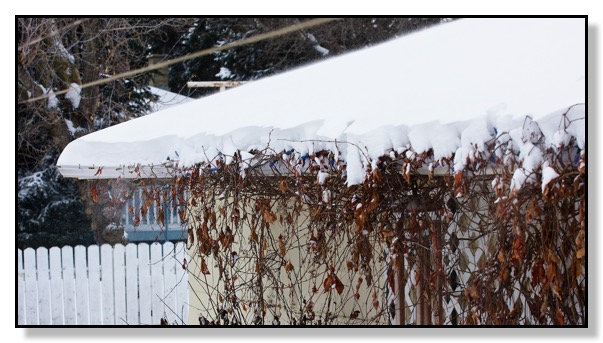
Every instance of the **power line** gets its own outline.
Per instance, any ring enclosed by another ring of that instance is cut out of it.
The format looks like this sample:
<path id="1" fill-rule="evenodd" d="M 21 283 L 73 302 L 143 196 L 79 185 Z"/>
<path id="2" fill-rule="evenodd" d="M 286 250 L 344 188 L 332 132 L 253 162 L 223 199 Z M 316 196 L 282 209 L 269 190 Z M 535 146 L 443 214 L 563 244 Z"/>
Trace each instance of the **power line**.
<path id="1" fill-rule="evenodd" d="M 105 79 L 100 79 L 81 85 L 80 88 L 82 89 L 111 82 L 115 80 L 162 68 L 188 60 L 212 54 L 218 52 L 245 45 L 259 42 L 264 40 L 281 36 L 291 33 L 337 20 L 339 18 L 318 18 L 301 23 L 292 25 L 273 31 L 256 35 L 217 47 L 213 47 L 208 49 L 202 50 L 176 58 L 133 70 L 118 74 Z M 28 99 L 18 104 L 30 103 L 47 98 L 53 95 L 58 95 L 67 93 L 69 89 L 63 90 Z"/>

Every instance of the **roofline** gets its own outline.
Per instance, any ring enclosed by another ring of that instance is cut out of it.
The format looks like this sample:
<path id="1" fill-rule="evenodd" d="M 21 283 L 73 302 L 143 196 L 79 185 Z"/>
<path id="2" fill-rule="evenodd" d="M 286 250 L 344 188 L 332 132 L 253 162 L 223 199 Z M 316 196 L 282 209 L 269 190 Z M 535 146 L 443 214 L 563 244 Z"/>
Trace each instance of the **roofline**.
<path id="1" fill-rule="evenodd" d="M 177 175 L 178 171 L 175 167 L 175 164 L 170 163 L 168 164 L 157 165 L 103 166 L 90 166 L 56 165 L 59 171 L 65 178 L 76 178 L 81 180 L 100 179 L 167 179 L 172 178 Z M 433 169 L 433 176 L 444 176 L 451 175 L 450 168 L 440 166 Z M 500 167 L 492 166 L 488 166 L 481 170 L 487 175 L 495 175 L 501 172 Z M 429 175 L 429 170 L 425 167 L 414 170 L 420 175 Z M 138 166 L 138 172 L 134 171 Z M 265 172 L 270 172 L 268 168 Z"/>
<path id="2" fill-rule="evenodd" d="M 172 166 L 166 165 L 157 165 L 107 166 L 57 165 L 57 168 L 62 175 L 67 178 L 88 179 L 141 179 L 139 178 L 148 179 L 162 179 L 171 178 L 176 175 L 176 171 Z M 138 166 L 138 172 L 135 171 Z"/>

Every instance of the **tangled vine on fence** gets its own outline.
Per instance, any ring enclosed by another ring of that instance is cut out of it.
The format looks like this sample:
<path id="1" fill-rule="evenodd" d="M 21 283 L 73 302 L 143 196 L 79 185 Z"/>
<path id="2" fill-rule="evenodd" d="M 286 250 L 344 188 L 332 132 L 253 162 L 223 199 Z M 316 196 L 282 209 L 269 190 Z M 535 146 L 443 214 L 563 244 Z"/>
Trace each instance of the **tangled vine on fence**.
<path id="1" fill-rule="evenodd" d="M 468 158 L 465 169 L 453 174 L 454 156 L 434 162 L 432 150 L 419 154 L 412 151 L 392 151 L 372 163 L 367 159 L 367 176 L 362 184 L 347 186 L 345 162 L 335 159 L 333 151 L 319 151 L 303 156 L 297 151 L 276 152 L 267 147 L 262 151 L 239 152 L 231 156 L 219 155 L 211 162 L 180 169 L 172 180 L 138 179 L 146 200 L 139 209 L 144 213 L 155 203 L 158 222 L 163 222 L 165 199 L 175 205 L 188 238 L 191 260 L 182 264 L 189 269 L 195 308 L 190 311 L 198 313 L 200 324 L 286 324 L 309 325 L 349 324 L 396 324 L 543 325 L 584 324 L 586 316 L 585 242 L 586 232 L 586 156 L 572 141 L 555 149 L 540 146 L 547 166 L 555 171 L 554 177 L 543 176 L 544 164 L 526 172 L 522 187 L 514 187 L 514 175 L 521 165 L 510 146 L 499 143 L 501 134 Z M 123 179 L 104 184 L 98 180 L 92 185 L 93 199 L 98 202 L 99 194 L 115 193 L 105 206 L 118 208 L 130 194 Z"/>

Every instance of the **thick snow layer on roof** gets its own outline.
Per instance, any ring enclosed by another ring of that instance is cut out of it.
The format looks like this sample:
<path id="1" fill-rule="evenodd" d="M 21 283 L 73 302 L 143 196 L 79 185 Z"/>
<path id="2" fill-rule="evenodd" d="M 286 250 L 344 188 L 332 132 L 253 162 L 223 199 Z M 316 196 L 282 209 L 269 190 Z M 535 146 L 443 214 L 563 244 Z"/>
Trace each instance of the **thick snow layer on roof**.
<path id="1" fill-rule="evenodd" d="M 542 132 L 548 142 L 559 144 L 560 117 L 571 105 L 585 102 L 585 23 L 583 19 L 464 19 L 441 25 L 375 46 L 257 81 L 220 93 L 161 111 L 87 135 L 69 144 L 57 162 L 65 176 L 84 177 L 76 171 L 66 172 L 70 168 L 116 167 L 134 164 L 159 165 L 167 160 L 178 160 L 181 167 L 210 161 L 218 154 L 231 155 L 238 150 L 265 149 L 268 145 L 276 153 L 293 149 L 301 155 L 325 149 L 335 151 L 348 164 L 348 185 L 362 182 L 364 171 L 378 156 L 410 146 L 417 153 L 433 149 L 435 160 L 456 154 L 455 168 L 463 168 L 468 156 L 483 148 L 485 141 L 496 138 L 496 132 L 505 132 L 514 145 L 514 151 L 519 152 L 524 144 L 517 141 L 524 137 L 525 116 L 530 115 L 543 125 Z M 584 147 L 584 120 L 574 122 L 567 130 Z M 538 162 L 535 156 L 525 153 L 527 169 Z M 572 115 L 584 117 L 584 108 L 573 107 Z"/>

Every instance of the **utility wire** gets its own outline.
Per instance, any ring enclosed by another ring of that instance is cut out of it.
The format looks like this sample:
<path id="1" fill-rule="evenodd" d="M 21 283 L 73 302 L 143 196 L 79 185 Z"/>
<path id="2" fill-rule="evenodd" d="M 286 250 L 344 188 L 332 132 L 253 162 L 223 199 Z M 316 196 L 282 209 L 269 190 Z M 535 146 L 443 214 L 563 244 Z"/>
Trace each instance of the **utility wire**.
<path id="1" fill-rule="evenodd" d="M 217 47 L 206 49 L 155 64 L 118 74 L 105 79 L 101 79 L 80 85 L 81 89 L 103 84 L 119 79 L 132 76 L 153 70 L 162 68 L 188 60 L 208 55 L 233 48 L 242 46 L 285 35 L 291 33 L 337 20 L 339 18 L 318 18 L 301 23 L 292 25 L 273 31 L 256 35 Z M 58 95 L 67 93 L 70 89 L 66 89 L 52 93 L 49 93 L 20 102 L 18 104 L 30 103 L 47 98 L 53 95 Z"/>

